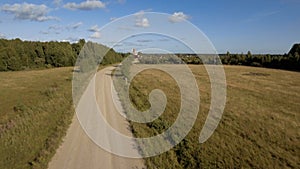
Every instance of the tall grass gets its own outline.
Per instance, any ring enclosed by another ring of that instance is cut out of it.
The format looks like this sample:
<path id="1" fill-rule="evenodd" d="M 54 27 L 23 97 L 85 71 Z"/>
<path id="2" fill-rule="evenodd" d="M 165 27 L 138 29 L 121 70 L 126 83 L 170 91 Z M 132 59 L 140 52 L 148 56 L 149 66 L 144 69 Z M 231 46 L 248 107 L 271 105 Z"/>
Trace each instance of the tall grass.
<path id="1" fill-rule="evenodd" d="M 217 129 L 210 139 L 201 145 L 198 141 L 199 135 L 206 118 L 210 104 L 210 82 L 207 74 L 203 66 L 199 65 L 190 66 L 190 67 L 196 78 L 201 96 L 201 102 L 199 114 L 194 127 L 182 142 L 169 151 L 158 156 L 147 158 L 145 159 L 147 167 L 151 169 L 158 168 L 300 168 L 299 160 L 300 146 L 299 130 L 300 108 L 300 73 L 287 71 L 239 66 L 225 66 L 225 70 L 227 79 L 227 104 L 221 121 Z M 133 131 L 136 137 L 147 137 L 155 135 L 162 132 L 172 124 L 176 118 L 180 107 L 180 93 L 174 80 L 168 75 L 163 72 L 156 70 L 148 70 L 141 73 L 135 77 L 130 87 L 130 93 L 131 102 L 137 109 L 144 110 L 149 109 L 148 95 L 152 90 L 158 88 L 164 91 L 168 100 L 167 108 L 161 117 L 151 123 L 143 124 L 130 122 Z M 126 105 L 127 103 L 122 103 L 126 111 L 130 111 Z M 115 87 L 118 91 L 122 88 Z M 122 91 L 120 95 L 122 101 Z"/>
<path id="2" fill-rule="evenodd" d="M 0 98 L 1 102 L 0 123 L 0 169 L 12 168 L 16 169 L 21 168 L 45 168 L 61 142 L 70 123 L 74 112 L 72 104 L 71 86 L 72 72 L 72 68 L 59 68 L 53 69 L 33 71 L 13 72 L 0 72 Z"/>

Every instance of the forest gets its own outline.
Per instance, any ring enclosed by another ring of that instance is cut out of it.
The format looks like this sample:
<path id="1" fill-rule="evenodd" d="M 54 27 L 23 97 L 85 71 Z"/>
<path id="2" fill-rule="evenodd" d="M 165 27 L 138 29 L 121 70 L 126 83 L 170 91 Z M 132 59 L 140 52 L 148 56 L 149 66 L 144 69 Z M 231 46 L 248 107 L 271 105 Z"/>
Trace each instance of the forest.
<path id="1" fill-rule="evenodd" d="M 229 51 L 225 54 L 219 54 L 222 64 L 227 65 L 242 65 L 249 66 L 262 67 L 280 69 L 296 71 L 300 71 L 300 44 L 294 44 L 290 50 L 287 54 L 278 54 L 274 55 L 268 54 L 251 54 L 250 50 L 249 52 L 248 50 L 247 54 L 240 53 L 242 54 L 231 54 Z M 195 55 L 191 54 L 177 54 L 178 57 L 182 59 L 185 63 L 190 64 L 202 64 L 202 62 L 200 58 Z M 211 63 L 209 64 L 214 64 L 215 60 L 211 60 L 207 62 Z"/>
<path id="2" fill-rule="evenodd" d="M 20 39 L 6 40 L 8 39 L 0 39 L 0 71 L 13 71 L 33 69 L 49 68 L 54 67 L 59 67 L 74 66 L 82 48 L 87 43 L 84 39 L 80 39 L 77 43 L 61 42 L 53 41 L 49 42 L 27 41 L 23 41 Z M 110 49 L 102 45 L 98 44 L 100 46 L 107 49 L 107 52 L 101 63 L 104 65 L 119 62 L 125 57 L 125 54 L 121 54 L 116 52 L 112 49 Z"/>

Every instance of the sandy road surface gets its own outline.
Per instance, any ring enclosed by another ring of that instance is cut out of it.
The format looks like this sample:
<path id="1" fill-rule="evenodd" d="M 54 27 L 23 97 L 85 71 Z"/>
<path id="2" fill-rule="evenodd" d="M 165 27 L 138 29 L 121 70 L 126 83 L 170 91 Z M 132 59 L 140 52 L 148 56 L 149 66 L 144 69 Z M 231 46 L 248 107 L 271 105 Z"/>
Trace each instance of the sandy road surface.
<path id="1" fill-rule="evenodd" d="M 106 151 L 102 149 L 92 142 L 83 130 L 80 125 L 78 120 L 76 116 L 75 116 L 71 125 L 67 132 L 66 136 L 63 143 L 57 151 L 51 162 L 49 164 L 49 169 L 124 169 L 145 168 L 143 159 L 133 159 L 117 156 Z M 97 73 L 96 78 L 96 95 L 97 101 L 103 114 L 106 119 L 111 125 L 113 127 L 120 132 L 125 134 L 131 137 L 132 134 L 129 129 L 129 124 L 117 111 L 115 107 L 112 99 L 111 88 L 112 82 L 110 74 L 114 67 L 107 67 Z M 111 140 L 106 140 L 109 142 Z"/>

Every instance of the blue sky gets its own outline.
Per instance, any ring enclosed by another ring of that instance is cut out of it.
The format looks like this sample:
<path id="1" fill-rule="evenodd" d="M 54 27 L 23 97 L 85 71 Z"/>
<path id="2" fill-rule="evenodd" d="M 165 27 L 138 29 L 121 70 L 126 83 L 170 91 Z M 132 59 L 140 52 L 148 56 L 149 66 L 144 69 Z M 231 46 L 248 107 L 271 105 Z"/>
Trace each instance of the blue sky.
<path id="1" fill-rule="evenodd" d="M 235 53 L 245 53 L 249 50 L 253 53 L 283 53 L 287 52 L 293 43 L 300 42 L 300 15 L 299 10 L 300 4 L 300 0 L 238 0 L 234 1 L 230 0 L 213 0 L 209 1 L 193 0 L 105 0 L 46 0 L 42 1 L 32 0 L 23 1 L 17 0 L 2 0 L 0 3 L 0 37 L 9 38 L 20 38 L 26 40 L 34 40 L 47 41 L 54 40 L 61 41 L 65 40 L 73 42 L 81 38 L 110 45 L 106 38 L 117 38 L 114 31 L 109 37 L 105 36 L 107 32 L 102 32 L 101 27 L 109 23 L 117 18 L 136 13 L 140 14 L 141 18 L 137 18 L 137 15 L 131 16 L 138 20 L 135 24 L 131 24 L 121 23 L 117 20 L 112 24 L 121 24 L 117 27 L 124 29 L 133 29 L 150 30 L 155 27 L 154 22 L 144 15 L 145 12 L 159 12 L 169 14 L 169 24 L 180 22 L 187 23 L 182 19 L 186 19 L 191 23 L 197 27 L 207 36 L 214 46 L 219 54 L 228 51 Z M 147 39 L 139 39 L 133 38 L 126 43 L 116 45 L 115 48 L 121 50 L 127 50 L 124 45 L 131 43 L 131 47 L 142 48 L 151 47 L 163 42 L 162 38 L 147 35 Z M 177 44 L 166 41 L 159 46 L 164 46 L 167 50 L 175 52 L 184 51 L 184 48 L 179 50 Z M 174 35 L 185 31 L 186 37 L 177 37 L 184 39 L 193 36 L 182 23 L 181 28 L 178 23 L 178 30 L 172 30 Z M 170 28 L 161 23 L 162 30 Z M 191 43 L 198 43 L 196 39 Z M 118 48 L 122 44 L 124 48 Z"/>

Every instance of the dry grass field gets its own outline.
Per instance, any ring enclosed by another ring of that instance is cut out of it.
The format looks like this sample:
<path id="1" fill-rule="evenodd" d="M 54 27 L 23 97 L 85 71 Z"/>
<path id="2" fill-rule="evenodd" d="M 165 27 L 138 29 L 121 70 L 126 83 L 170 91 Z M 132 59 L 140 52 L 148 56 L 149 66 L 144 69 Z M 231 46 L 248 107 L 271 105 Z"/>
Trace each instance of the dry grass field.
<path id="1" fill-rule="evenodd" d="M 299 168 L 300 140 L 299 132 L 300 108 L 300 73 L 280 70 L 239 66 L 225 66 L 227 82 L 227 102 L 223 116 L 217 129 L 210 139 L 203 144 L 199 144 L 198 138 L 210 106 L 210 84 L 208 76 L 203 66 L 197 65 L 191 65 L 190 67 L 196 78 L 201 96 L 201 104 L 197 120 L 193 128 L 182 142 L 169 151 L 158 156 L 146 158 L 146 165 L 150 168 L 255 168 Z M 71 91 L 72 68 L 59 68 L 53 69 L 16 72 L 0 72 L 0 168 L 46 168 L 49 161 L 62 139 L 73 115 Z M 138 137 L 152 136 L 162 132 L 173 124 L 179 110 L 180 94 L 175 82 L 169 75 L 157 70 L 147 70 L 136 76 L 130 87 L 130 96 L 133 104 L 140 110 L 146 110 L 150 105 L 147 100 L 149 92 L 154 89 L 159 88 L 165 91 L 168 100 L 167 109 L 159 119 L 147 124 L 131 123 L 134 134 Z"/>
<path id="2" fill-rule="evenodd" d="M 225 70 L 227 81 L 227 102 L 223 116 L 219 125 L 212 137 L 203 144 L 199 143 L 198 138 L 208 112 L 210 104 L 210 84 L 208 76 L 204 67 L 197 65 L 191 65 L 190 67 L 196 78 L 201 96 L 201 102 L 200 109 L 196 123 L 185 139 L 171 150 L 158 156 L 154 157 L 146 158 L 146 163 L 149 168 L 250 168 L 300 168 L 300 137 L 299 133 L 300 107 L 300 73 L 288 71 L 240 66 L 225 66 Z M 141 110 L 147 110 L 150 105 L 147 99 L 151 90 L 158 88 L 164 91 L 168 99 L 167 108 L 161 117 L 151 123 L 145 124 L 131 123 L 135 135 L 139 137 L 143 137 L 155 135 L 162 132 L 172 124 L 176 119 L 180 103 L 180 94 L 175 82 L 170 76 L 165 73 L 158 70 L 151 69 L 142 72 L 135 77 L 130 87 L 130 94 L 131 100 L 135 107 Z"/>
<path id="3" fill-rule="evenodd" d="M 14 72 L 0 72 L 0 159 L 0 169 L 12 168 L 16 169 L 33 168 L 46 168 L 49 161 L 54 154 L 60 143 L 71 121 L 73 114 L 71 88 L 72 72 L 72 68 L 59 68 L 43 70 L 38 70 Z"/>

